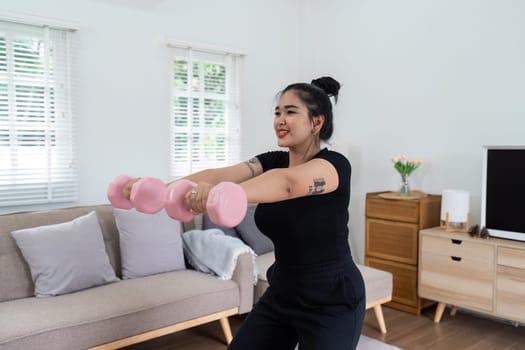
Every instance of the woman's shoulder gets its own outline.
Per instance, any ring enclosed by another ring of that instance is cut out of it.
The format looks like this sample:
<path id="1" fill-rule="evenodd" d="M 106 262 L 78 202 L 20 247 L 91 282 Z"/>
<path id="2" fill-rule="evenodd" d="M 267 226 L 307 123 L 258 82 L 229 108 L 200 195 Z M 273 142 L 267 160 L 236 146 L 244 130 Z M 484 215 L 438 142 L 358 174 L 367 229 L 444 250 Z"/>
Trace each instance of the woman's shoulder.
<path id="1" fill-rule="evenodd" d="M 268 170 L 272 168 L 283 168 L 288 166 L 289 162 L 289 153 L 286 151 L 277 150 L 275 151 L 270 151 L 262 153 L 256 156 L 261 163 L 264 171 Z"/>
<path id="2" fill-rule="evenodd" d="M 341 153 L 337 151 L 324 148 L 317 154 L 316 158 L 321 158 L 332 162 L 341 163 L 346 163 L 346 164 L 350 165 L 348 158 Z"/>
<path id="3" fill-rule="evenodd" d="M 316 157 L 317 158 L 323 159 L 331 163 L 337 171 L 341 178 L 346 178 L 350 176 L 352 172 L 351 164 L 350 163 L 346 156 L 339 152 L 332 150 L 326 149 L 321 150 Z"/>

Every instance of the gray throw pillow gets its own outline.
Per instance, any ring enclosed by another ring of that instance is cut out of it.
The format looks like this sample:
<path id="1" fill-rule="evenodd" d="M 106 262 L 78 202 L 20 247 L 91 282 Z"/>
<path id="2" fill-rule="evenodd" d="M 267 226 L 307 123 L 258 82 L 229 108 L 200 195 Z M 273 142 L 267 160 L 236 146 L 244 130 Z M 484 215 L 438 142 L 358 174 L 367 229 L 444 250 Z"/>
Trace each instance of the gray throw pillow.
<path id="1" fill-rule="evenodd" d="M 101 229 L 94 211 L 86 215 L 77 218 L 69 222 L 32 228 L 17 230 L 11 233 L 30 268 L 31 273 L 35 288 L 34 293 L 36 297 L 45 297 L 69 293 L 119 280 L 118 279 L 111 265 L 106 251 Z"/>
<path id="2" fill-rule="evenodd" d="M 240 224 L 236 228 L 241 238 L 246 244 L 252 248 L 257 255 L 261 255 L 269 252 L 274 250 L 274 246 L 272 241 L 258 229 L 255 223 L 254 216 L 256 205 L 250 205 L 247 210 L 246 216 Z"/>
<path id="3" fill-rule="evenodd" d="M 114 213 L 120 239 L 120 246 L 122 269 L 122 278 L 127 279 L 141 277 L 165 272 L 185 269 L 181 232 L 181 223 L 169 217 L 164 210 L 156 214 L 146 214 L 131 210 L 115 209 Z"/>
<path id="4" fill-rule="evenodd" d="M 209 217 L 208 214 L 204 214 L 203 217 L 203 228 L 204 230 L 209 229 L 219 229 L 225 234 L 232 237 L 239 238 L 241 237 L 239 235 L 235 228 L 231 228 L 220 226 L 212 222 Z"/>

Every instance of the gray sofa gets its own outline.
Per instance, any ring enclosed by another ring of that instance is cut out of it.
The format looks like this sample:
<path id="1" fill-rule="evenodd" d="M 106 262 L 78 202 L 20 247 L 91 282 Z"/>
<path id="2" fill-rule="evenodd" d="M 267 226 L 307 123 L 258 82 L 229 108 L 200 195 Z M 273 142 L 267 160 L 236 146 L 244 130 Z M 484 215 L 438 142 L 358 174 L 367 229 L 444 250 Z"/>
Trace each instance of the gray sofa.
<path id="1" fill-rule="evenodd" d="M 212 321 L 220 320 L 227 343 L 232 339 L 227 316 L 249 312 L 253 304 L 253 260 L 251 254 L 242 254 L 237 261 L 237 266 L 231 280 L 222 280 L 214 276 L 189 269 L 163 273 L 137 278 L 127 279 L 63 295 L 41 298 L 34 297 L 34 287 L 30 269 L 11 234 L 13 230 L 65 222 L 95 210 L 98 219 L 111 265 L 118 277 L 121 270 L 119 235 L 111 206 L 103 205 L 0 215 L 0 350 L 23 349 L 114 349 Z M 194 226 L 191 222 L 185 230 Z"/>

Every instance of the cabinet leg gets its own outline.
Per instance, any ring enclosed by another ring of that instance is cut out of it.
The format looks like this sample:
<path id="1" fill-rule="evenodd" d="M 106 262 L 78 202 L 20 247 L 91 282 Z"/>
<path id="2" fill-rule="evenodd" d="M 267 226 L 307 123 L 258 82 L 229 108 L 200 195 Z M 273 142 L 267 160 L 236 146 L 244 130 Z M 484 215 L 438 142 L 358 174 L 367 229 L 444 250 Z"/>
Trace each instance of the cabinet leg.
<path id="1" fill-rule="evenodd" d="M 457 311 L 457 307 L 456 306 L 452 306 L 450 313 L 450 316 L 455 316 Z"/>
<path id="2" fill-rule="evenodd" d="M 437 323 L 439 323 L 444 312 L 446 305 L 446 303 L 439 302 L 437 306 L 434 318 L 434 322 Z"/>

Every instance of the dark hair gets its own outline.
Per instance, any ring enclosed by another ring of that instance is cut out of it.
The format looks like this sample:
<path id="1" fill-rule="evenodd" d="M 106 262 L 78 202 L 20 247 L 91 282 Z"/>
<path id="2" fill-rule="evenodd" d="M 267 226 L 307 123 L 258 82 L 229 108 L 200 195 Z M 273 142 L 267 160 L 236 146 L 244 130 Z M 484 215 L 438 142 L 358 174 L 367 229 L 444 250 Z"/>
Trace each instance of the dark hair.
<path id="1" fill-rule="evenodd" d="M 280 96 L 288 91 L 294 91 L 299 98 L 305 103 L 309 112 L 309 116 L 312 117 L 322 115 L 326 118 L 320 132 L 320 140 L 328 140 L 331 136 L 333 132 L 333 119 L 332 104 L 329 97 L 334 97 L 334 103 L 336 103 L 338 98 L 338 93 L 341 86 L 336 80 L 330 77 L 322 77 L 314 80 L 309 84 L 307 83 L 296 83 L 288 85 L 279 95 Z"/>

